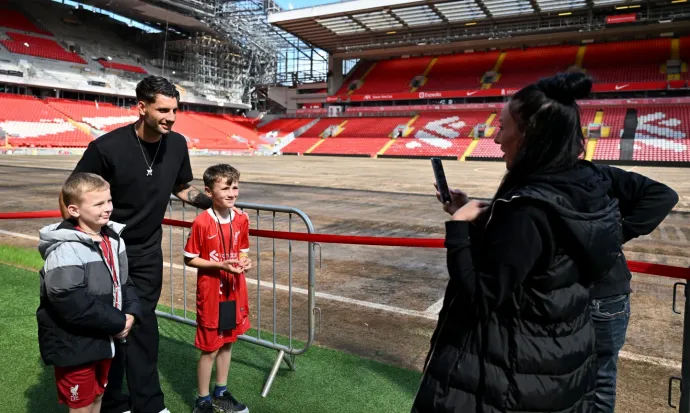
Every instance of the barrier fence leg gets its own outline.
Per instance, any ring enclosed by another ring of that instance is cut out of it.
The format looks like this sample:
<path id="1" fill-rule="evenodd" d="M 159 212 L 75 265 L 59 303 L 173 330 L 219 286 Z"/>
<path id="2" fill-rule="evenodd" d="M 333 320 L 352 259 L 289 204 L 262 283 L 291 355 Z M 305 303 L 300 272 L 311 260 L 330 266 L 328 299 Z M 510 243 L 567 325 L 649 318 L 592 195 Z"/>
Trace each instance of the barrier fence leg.
<path id="1" fill-rule="evenodd" d="M 268 394 L 279 369 L 282 361 L 286 362 L 291 370 L 295 370 L 294 364 L 287 355 L 284 350 L 280 350 L 272 368 L 268 378 L 261 393 L 261 397 L 265 398 Z"/>
<path id="2" fill-rule="evenodd" d="M 682 354 L 681 381 L 680 387 L 681 393 L 679 408 L 680 413 L 690 413 L 690 290 L 685 284 L 685 298 L 683 331 Z"/>

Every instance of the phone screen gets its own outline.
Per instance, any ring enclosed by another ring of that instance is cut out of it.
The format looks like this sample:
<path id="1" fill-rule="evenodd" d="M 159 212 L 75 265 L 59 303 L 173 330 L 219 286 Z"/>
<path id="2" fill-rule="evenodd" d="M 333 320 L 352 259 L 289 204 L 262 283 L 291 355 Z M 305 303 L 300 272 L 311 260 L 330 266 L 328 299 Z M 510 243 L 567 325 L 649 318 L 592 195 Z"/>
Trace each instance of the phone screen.
<path id="1" fill-rule="evenodd" d="M 431 160 L 437 186 L 438 189 L 441 196 L 441 200 L 443 203 L 450 202 L 451 200 L 450 194 L 445 175 L 441 159 L 439 158 L 432 158 Z"/>

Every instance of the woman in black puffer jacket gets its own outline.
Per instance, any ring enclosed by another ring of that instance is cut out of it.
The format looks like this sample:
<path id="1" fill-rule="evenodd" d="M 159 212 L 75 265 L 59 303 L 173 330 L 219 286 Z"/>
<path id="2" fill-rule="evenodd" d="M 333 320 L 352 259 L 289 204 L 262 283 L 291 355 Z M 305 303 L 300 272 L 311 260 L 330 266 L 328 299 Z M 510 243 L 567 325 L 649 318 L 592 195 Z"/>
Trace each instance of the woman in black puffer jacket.
<path id="1" fill-rule="evenodd" d="M 591 80 L 583 74 L 572 73 L 544 79 L 521 90 L 503 107 L 495 142 L 501 146 L 508 171 L 491 204 L 471 201 L 460 191 L 452 191 L 452 201 L 443 207 L 453 217 L 446 224 L 447 263 L 450 279 L 418 393 L 411 411 L 468 413 L 529 412 L 589 413 L 593 411 L 596 373 L 595 335 L 589 308 L 589 286 L 607 273 L 620 253 L 621 229 L 617 201 L 606 196 L 611 182 L 589 162 L 578 160 L 585 147 L 576 99 L 585 97 L 591 89 Z"/>

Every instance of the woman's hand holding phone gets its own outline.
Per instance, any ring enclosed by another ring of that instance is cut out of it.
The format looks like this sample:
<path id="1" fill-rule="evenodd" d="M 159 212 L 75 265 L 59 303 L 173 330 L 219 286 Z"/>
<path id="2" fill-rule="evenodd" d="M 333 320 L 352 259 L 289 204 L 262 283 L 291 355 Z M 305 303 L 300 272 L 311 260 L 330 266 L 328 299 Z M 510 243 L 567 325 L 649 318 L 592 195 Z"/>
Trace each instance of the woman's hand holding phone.
<path id="1" fill-rule="evenodd" d="M 449 189 L 451 200 L 450 202 L 446 202 L 443 206 L 444 211 L 449 214 L 452 215 L 469 202 L 469 199 L 466 193 L 458 189 Z M 436 198 L 441 202 L 442 202 L 440 193 L 436 183 L 433 184 L 436 190 Z"/>

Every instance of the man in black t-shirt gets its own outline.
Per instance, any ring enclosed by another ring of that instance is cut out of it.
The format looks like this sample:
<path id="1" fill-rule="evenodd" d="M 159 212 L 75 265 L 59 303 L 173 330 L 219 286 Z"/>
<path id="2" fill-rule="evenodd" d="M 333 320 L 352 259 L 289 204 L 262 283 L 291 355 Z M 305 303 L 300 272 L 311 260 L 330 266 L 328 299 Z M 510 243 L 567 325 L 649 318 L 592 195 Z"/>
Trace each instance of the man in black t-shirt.
<path id="1" fill-rule="evenodd" d="M 116 356 L 112 364 L 102 406 L 102 413 L 122 413 L 130 410 L 134 413 L 155 413 L 166 412 L 157 369 L 159 337 L 155 310 L 162 288 L 163 259 L 161 245 L 163 219 L 172 193 L 184 202 L 203 209 L 210 208 L 212 204 L 209 198 L 189 183 L 194 179 L 185 137 L 171 130 L 176 118 L 180 94 L 166 78 L 151 76 L 141 81 L 136 87 L 137 103 L 140 118 L 136 123 L 116 129 L 91 142 L 73 172 L 90 172 L 102 176 L 110 185 L 114 208 L 111 219 L 126 225 L 121 237 L 126 241 L 130 277 L 134 284 L 142 306 L 143 318 L 136 321 L 126 343 L 117 345 Z M 125 370 L 127 374 L 129 397 L 122 392 Z M 64 203 L 60 200 L 61 207 L 65 216 Z"/>

